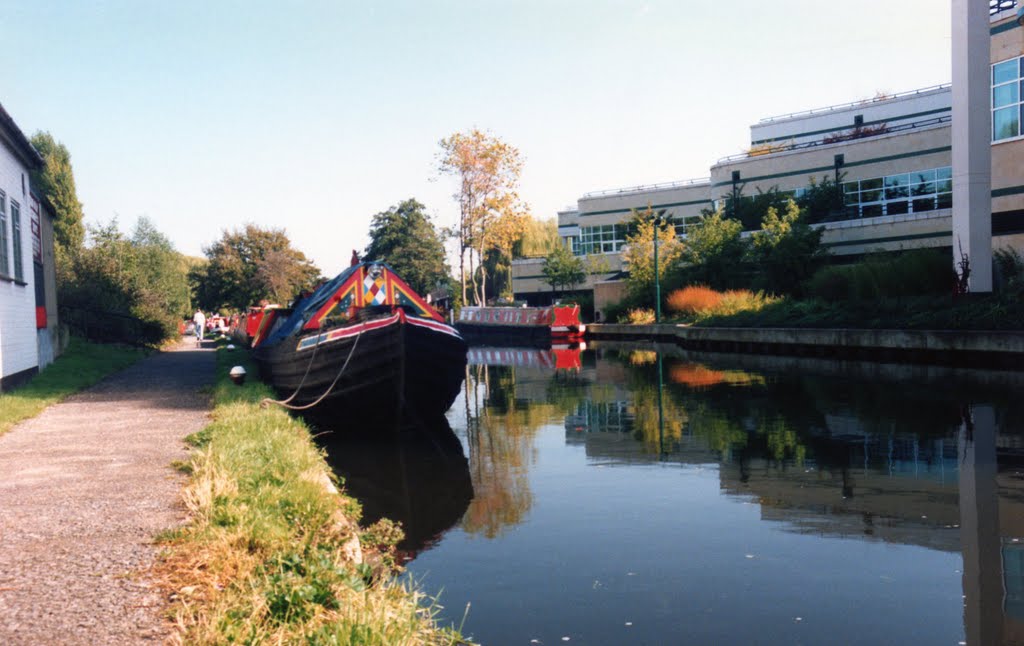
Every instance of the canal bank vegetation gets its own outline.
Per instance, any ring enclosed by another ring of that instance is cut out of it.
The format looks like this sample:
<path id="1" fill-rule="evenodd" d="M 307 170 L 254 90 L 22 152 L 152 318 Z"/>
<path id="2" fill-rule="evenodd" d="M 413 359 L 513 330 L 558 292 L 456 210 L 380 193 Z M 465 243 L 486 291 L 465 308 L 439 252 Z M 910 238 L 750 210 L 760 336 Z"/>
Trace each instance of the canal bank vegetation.
<path id="1" fill-rule="evenodd" d="M 73 335 L 65 352 L 26 384 L 10 392 L 0 394 L 0 436 L 17 423 L 37 415 L 47 407 L 60 401 L 66 397 L 97 382 L 106 376 L 127 367 L 146 356 L 146 352 L 132 347 L 91 343 Z"/>
<path id="2" fill-rule="evenodd" d="M 261 408 L 260 401 L 273 395 L 265 385 L 253 380 L 238 388 L 225 377 L 230 366 L 241 363 L 253 375 L 253 366 L 243 359 L 241 351 L 218 350 L 218 374 L 211 425 L 188 439 L 194 448 L 189 462 L 178 466 L 191 476 L 183 496 L 191 518 L 187 525 L 162 537 L 166 553 L 157 571 L 174 604 L 172 610 L 180 642 L 194 644 L 255 643 L 294 644 L 462 644 L 459 634 L 435 624 L 436 603 L 394 576 L 393 546 L 401 536 L 400 530 L 386 520 L 364 529 L 358 527 L 360 504 L 332 487 L 329 468 L 305 425 L 276 407 Z"/>
<path id="3" fill-rule="evenodd" d="M 965 293 L 969 266 L 954 268 L 952 249 L 922 249 L 872 254 L 844 264 L 829 255 L 821 243 L 821 229 L 815 224 L 829 220 L 811 208 L 816 201 L 795 201 L 775 192 L 749 199 L 741 198 L 703 216 L 686 228 L 686 240 L 674 243 L 672 254 L 659 253 L 658 282 L 664 321 L 705 326 L 936 329 L 1023 329 L 1024 313 L 1024 258 L 1012 249 L 996 250 L 993 260 L 995 291 L 991 294 Z M 631 258 L 626 299 L 606 312 L 608 320 L 630 323 L 654 322 L 655 274 L 646 264 Z M 649 210 L 635 214 L 637 236 L 627 237 L 631 255 L 653 256 L 654 223 L 661 227 L 658 238 L 675 238 L 675 230 Z M 754 224 L 754 212 L 762 207 L 759 229 L 743 233 Z M 831 184 L 821 183 L 819 192 L 833 190 Z M 634 263 L 643 271 L 632 272 Z"/>

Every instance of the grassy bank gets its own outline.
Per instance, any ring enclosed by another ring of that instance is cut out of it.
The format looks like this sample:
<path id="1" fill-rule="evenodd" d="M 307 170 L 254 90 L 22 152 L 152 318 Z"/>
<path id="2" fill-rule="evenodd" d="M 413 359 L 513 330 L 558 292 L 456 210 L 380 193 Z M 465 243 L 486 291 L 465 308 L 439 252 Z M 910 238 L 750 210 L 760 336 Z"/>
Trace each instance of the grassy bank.
<path id="1" fill-rule="evenodd" d="M 190 461 L 180 467 L 191 475 L 184 495 L 191 522 L 163 538 L 167 551 L 159 572 L 175 603 L 173 610 L 181 642 L 192 644 L 258 643 L 279 644 L 460 644 L 459 635 L 434 625 L 434 607 L 423 595 L 395 580 L 390 550 L 400 533 L 387 521 L 362 530 L 356 525 L 360 512 L 358 503 L 330 487 L 329 469 L 305 426 L 276 407 L 261 408 L 258 402 L 272 392 L 252 378 L 243 388 L 232 385 L 225 375 L 230 366 L 239 363 L 254 375 L 242 352 L 220 349 L 212 424 L 189 438 L 194 447 Z"/>
<path id="2" fill-rule="evenodd" d="M 144 351 L 126 346 L 98 344 L 89 342 L 73 336 L 64 354 L 25 385 L 8 393 L 0 394 L 0 434 L 4 433 L 20 421 L 33 417 L 49 406 L 80 390 L 92 385 L 104 377 L 134 363 L 146 355 Z"/>
<path id="3" fill-rule="evenodd" d="M 897 299 L 882 299 L 872 302 L 833 302 L 820 299 L 797 300 L 782 299 L 759 308 L 740 311 L 727 315 L 706 316 L 692 322 L 697 325 L 727 327 L 863 328 L 874 329 L 1006 330 L 1024 330 L 1024 303 L 1020 299 L 998 294 L 976 297 L 929 296 Z"/>

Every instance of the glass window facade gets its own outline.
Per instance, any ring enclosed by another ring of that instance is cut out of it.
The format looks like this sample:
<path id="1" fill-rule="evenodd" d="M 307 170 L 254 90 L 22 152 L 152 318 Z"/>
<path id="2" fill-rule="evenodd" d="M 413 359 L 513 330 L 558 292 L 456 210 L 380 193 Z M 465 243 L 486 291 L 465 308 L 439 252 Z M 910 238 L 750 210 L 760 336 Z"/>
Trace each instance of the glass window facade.
<path id="1" fill-rule="evenodd" d="M 574 255 L 583 255 L 618 252 L 625 244 L 626 226 L 618 224 L 610 224 L 587 227 L 581 227 L 579 238 L 572 238 L 572 250 Z"/>
<path id="2" fill-rule="evenodd" d="M 952 204 L 952 180 L 951 167 L 940 168 L 906 173 L 877 178 L 867 179 L 843 183 L 844 201 L 851 219 L 922 212 L 951 208 Z"/>
<path id="3" fill-rule="evenodd" d="M 992 141 L 998 141 L 1018 137 L 1022 135 L 1022 121 L 1024 121 L 1024 103 L 1022 99 L 1024 84 L 1022 77 L 1022 65 L 1024 65 L 1024 58 L 1014 58 L 993 65 L 991 81 Z"/>
<path id="4" fill-rule="evenodd" d="M 11 200 L 10 209 L 10 213 L 12 229 L 12 243 L 13 275 L 16 281 L 24 281 L 22 261 L 20 209 L 19 205 Z"/>
<path id="5" fill-rule="evenodd" d="M 8 220 L 6 204 L 6 196 L 0 191 L 0 275 L 10 275 L 10 268 L 8 246 Z"/>

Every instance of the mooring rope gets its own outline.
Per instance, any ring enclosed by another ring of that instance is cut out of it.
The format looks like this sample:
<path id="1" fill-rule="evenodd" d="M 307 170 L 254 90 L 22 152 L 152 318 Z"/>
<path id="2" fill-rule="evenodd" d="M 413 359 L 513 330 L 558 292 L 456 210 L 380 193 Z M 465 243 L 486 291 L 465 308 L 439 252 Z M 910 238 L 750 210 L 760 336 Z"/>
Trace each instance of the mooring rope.
<path id="1" fill-rule="evenodd" d="M 317 342 L 312 353 L 303 377 L 300 380 L 300 382 L 295 391 L 290 397 L 280 401 L 267 398 L 261 401 L 261 406 L 265 406 L 264 402 L 273 403 L 284 406 L 292 401 L 298 394 L 301 390 L 310 372 L 321 343 L 320 338 L 321 334 L 318 330 Z"/>
<path id="2" fill-rule="evenodd" d="M 265 407 L 270 404 L 275 404 L 280 406 L 289 410 L 297 411 L 306 410 L 318 404 L 332 392 L 335 386 L 345 371 L 352 357 L 362 335 L 362 332 L 356 336 L 354 341 L 347 357 L 336 376 L 325 392 L 311 403 L 299 406 L 288 403 L 297 396 L 301 389 L 312 365 L 312 357 L 298 388 L 290 397 L 284 400 L 274 400 L 270 398 L 265 398 L 260 402 L 261 407 Z M 319 346 L 319 341 L 314 351 L 315 357 L 315 351 Z"/>

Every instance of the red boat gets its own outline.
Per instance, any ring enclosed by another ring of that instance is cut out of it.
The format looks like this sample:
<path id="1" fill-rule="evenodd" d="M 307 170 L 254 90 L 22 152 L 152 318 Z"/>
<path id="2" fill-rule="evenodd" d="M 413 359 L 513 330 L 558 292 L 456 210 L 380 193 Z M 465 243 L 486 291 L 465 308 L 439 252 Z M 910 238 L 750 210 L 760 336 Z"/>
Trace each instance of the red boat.
<path id="1" fill-rule="evenodd" d="M 582 368 L 581 353 L 586 344 L 581 344 L 574 347 L 558 346 L 549 349 L 527 348 L 509 348 L 482 346 L 470 347 L 467 357 L 468 363 L 472 365 L 507 366 L 538 368 L 551 371 L 567 370 L 572 371 L 578 371 Z"/>
<path id="2" fill-rule="evenodd" d="M 467 340 L 492 344 L 501 341 L 524 342 L 546 346 L 552 343 L 562 343 L 577 342 L 582 339 L 585 332 L 585 325 L 580 321 L 580 305 L 573 304 L 542 307 L 462 307 L 456 326 Z"/>

